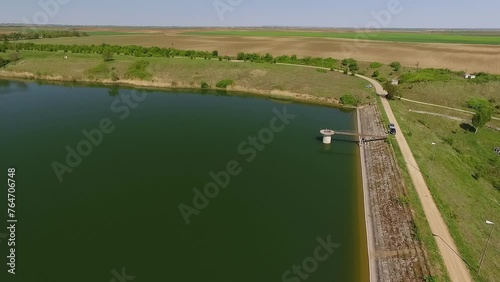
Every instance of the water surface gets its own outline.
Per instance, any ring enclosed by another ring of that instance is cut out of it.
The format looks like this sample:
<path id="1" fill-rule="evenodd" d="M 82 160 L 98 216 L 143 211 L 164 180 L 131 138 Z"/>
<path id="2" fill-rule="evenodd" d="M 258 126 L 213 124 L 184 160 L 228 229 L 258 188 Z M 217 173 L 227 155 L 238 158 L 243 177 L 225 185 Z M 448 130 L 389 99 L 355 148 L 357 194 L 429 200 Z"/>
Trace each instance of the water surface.
<path id="1" fill-rule="evenodd" d="M 327 127 L 339 130 L 355 130 L 355 112 L 344 112 L 331 108 L 279 102 L 245 95 L 229 96 L 219 93 L 207 93 L 151 91 L 136 95 L 148 95 L 135 108 L 128 106 L 129 114 L 125 117 L 123 98 L 136 92 L 130 89 L 107 89 L 103 87 L 62 86 L 10 81 L 1 81 L 0 86 L 0 126 L 2 133 L 0 140 L 0 181 L 6 183 L 7 167 L 14 166 L 17 170 L 17 261 L 15 278 L 6 273 L 7 242 L 0 238 L 1 264 L 0 281 L 113 281 L 123 268 L 133 281 L 198 281 L 231 282 L 282 281 L 282 275 L 314 254 L 319 238 L 329 238 L 340 246 L 310 274 L 303 270 L 309 281 L 363 281 L 367 266 L 361 225 L 358 148 L 356 144 L 339 138 L 328 149 L 317 139 L 320 128 Z M 209 173 L 223 171 L 230 160 L 237 162 L 241 171 L 198 215 L 191 216 L 189 226 L 179 211 L 179 204 L 193 205 L 193 188 L 202 189 L 211 180 Z M 76 150 L 79 143 L 87 139 L 81 131 L 97 129 L 102 119 L 110 119 L 114 132 L 103 135 L 102 144 L 93 147 L 90 155 L 82 158 L 81 164 L 64 174 L 61 183 L 51 167 L 54 162 L 66 165 L 67 146 Z M 241 144 L 270 126 L 276 111 L 283 112 L 285 107 L 287 112 L 297 116 L 250 160 L 249 145 L 237 150 Z M 6 223 L 6 184 L 0 196 L 0 227 Z M 292 272 L 288 281 L 306 281 Z"/>

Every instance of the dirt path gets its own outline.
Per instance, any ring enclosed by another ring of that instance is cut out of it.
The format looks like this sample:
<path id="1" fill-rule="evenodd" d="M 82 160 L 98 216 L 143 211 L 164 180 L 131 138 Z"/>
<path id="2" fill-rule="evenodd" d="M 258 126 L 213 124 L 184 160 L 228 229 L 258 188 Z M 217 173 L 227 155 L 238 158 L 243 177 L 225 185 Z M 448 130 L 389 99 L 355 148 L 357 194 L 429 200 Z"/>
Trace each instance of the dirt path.
<path id="1" fill-rule="evenodd" d="M 419 196 L 425 214 L 430 226 L 431 230 L 435 236 L 437 244 L 449 274 L 452 281 L 461 282 L 467 282 L 472 281 L 469 271 L 465 263 L 457 254 L 458 252 L 455 244 L 427 186 L 423 176 L 407 142 L 403 134 L 399 133 L 396 138 L 404 158 L 406 162 L 409 173 Z M 402 132 L 400 127 L 395 117 L 388 101 L 382 97 L 382 103 L 385 111 L 388 117 L 395 125 L 398 132 Z M 376 90 L 379 95 L 385 95 L 386 93 L 380 83 L 370 78 L 359 75 L 357 76 L 366 80 L 373 84 Z"/>
<path id="2" fill-rule="evenodd" d="M 424 105 L 441 108 L 455 111 L 469 114 L 474 115 L 475 113 L 473 112 L 460 109 L 443 106 L 439 105 L 422 102 L 408 99 L 404 98 L 401 98 L 401 100 L 408 102 Z M 500 120 L 500 118 L 494 117 L 491 118 L 495 120 Z M 378 94 L 378 91 L 377 92 Z"/>

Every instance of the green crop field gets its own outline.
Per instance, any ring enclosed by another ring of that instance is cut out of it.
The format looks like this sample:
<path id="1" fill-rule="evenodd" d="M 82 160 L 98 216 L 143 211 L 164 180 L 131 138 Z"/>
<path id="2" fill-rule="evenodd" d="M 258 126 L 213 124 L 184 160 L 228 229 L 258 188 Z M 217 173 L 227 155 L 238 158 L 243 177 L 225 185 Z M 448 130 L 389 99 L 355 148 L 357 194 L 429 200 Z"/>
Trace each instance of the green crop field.
<path id="1" fill-rule="evenodd" d="M 304 37 L 327 38 L 350 39 L 357 39 L 383 41 L 396 42 L 421 43 L 441 43 L 464 44 L 479 44 L 500 45 L 500 36 L 491 34 L 471 33 L 434 33 L 412 32 L 377 32 L 367 33 L 345 32 L 326 32 L 304 31 L 278 31 L 262 30 L 242 31 L 233 30 L 229 31 L 214 31 L 192 32 L 185 32 L 184 35 L 211 36 L 247 36 L 278 37 Z"/>

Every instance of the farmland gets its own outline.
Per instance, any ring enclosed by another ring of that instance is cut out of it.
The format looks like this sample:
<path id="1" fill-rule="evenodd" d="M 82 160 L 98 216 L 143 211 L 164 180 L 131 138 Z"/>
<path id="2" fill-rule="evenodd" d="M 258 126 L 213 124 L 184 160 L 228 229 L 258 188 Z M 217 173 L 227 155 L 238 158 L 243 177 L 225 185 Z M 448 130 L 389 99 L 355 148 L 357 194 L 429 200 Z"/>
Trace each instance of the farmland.
<path id="1" fill-rule="evenodd" d="M 349 32 L 295 31 L 252 30 L 248 31 L 242 30 L 222 30 L 220 31 L 187 32 L 182 35 L 201 36 L 241 36 L 274 37 L 303 37 L 324 38 L 373 40 L 378 41 L 417 43 L 438 43 L 461 44 L 477 44 L 500 45 L 500 36 L 486 33 L 478 35 L 471 33 L 459 32 L 447 33 L 443 32 L 439 33 L 433 32 L 370 32 L 366 33 L 360 32 Z"/>
<path id="2" fill-rule="evenodd" d="M 417 35 L 413 33 L 405 33 L 397 36 L 391 33 L 379 33 L 376 38 L 388 37 L 407 38 L 417 42 L 405 42 L 401 39 L 396 42 L 369 40 L 352 40 L 353 31 L 349 33 L 309 31 L 305 33 L 316 35 L 315 37 L 285 36 L 286 32 L 298 33 L 303 31 L 279 31 L 258 29 L 250 31 L 244 31 L 253 34 L 270 34 L 274 36 L 241 36 L 226 34 L 241 31 L 222 29 L 202 29 L 188 28 L 184 29 L 154 28 L 96 28 L 86 27 L 78 29 L 92 35 L 84 38 L 63 38 L 38 40 L 37 43 L 68 44 L 87 45 L 91 44 L 132 45 L 166 47 L 174 47 L 179 49 L 216 50 L 223 55 L 235 56 L 238 52 L 269 53 L 275 56 L 295 54 L 299 56 L 328 57 L 339 59 L 352 57 L 359 61 L 370 62 L 376 61 L 386 64 L 399 60 L 404 66 L 413 67 L 418 63 L 421 68 L 447 68 L 458 71 L 487 72 L 500 74 L 500 61 L 498 57 L 500 50 L 500 45 L 487 45 L 479 44 L 489 42 L 495 44 L 500 37 L 490 36 L 493 32 L 483 35 L 470 32 L 449 35 L 445 34 Z M 436 42 L 441 36 L 449 41 L 453 38 L 468 38 L 473 44 L 464 44 L 459 41 L 455 40 L 455 44 L 445 43 L 422 43 L 430 41 L 418 38 L 432 35 Z M 324 34 L 338 34 L 338 37 L 329 37 Z"/>

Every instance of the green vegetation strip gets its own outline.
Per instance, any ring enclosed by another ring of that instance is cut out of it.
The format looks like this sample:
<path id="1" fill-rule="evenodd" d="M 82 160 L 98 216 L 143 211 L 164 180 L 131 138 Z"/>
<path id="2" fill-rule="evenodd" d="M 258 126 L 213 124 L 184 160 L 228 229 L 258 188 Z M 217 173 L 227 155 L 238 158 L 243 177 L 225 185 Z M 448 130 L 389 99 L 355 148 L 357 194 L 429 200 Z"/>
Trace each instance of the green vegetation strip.
<path id="1" fill-rule="evenodd" d="M 356 39 L 382 41 L 416 43 L 440 43 L 463 44 L 477 44 L 500 45 L 500 36 L 496 35 L 484 35 L 441 33 L 430 33 L 408 32 L 404 33 L 396 32 L 375 32 L 371 33 L 341 32 L 283 31 L 256 30 L 254 31 L 239 31 L 234 30 L 230 31 L 216 31 L 194 32 L 186 32 L 181 34 L 185 35 L 206 36 L 245 36 L 278 37 L 303 37 L 326 38 L 351 39 Z"/>

